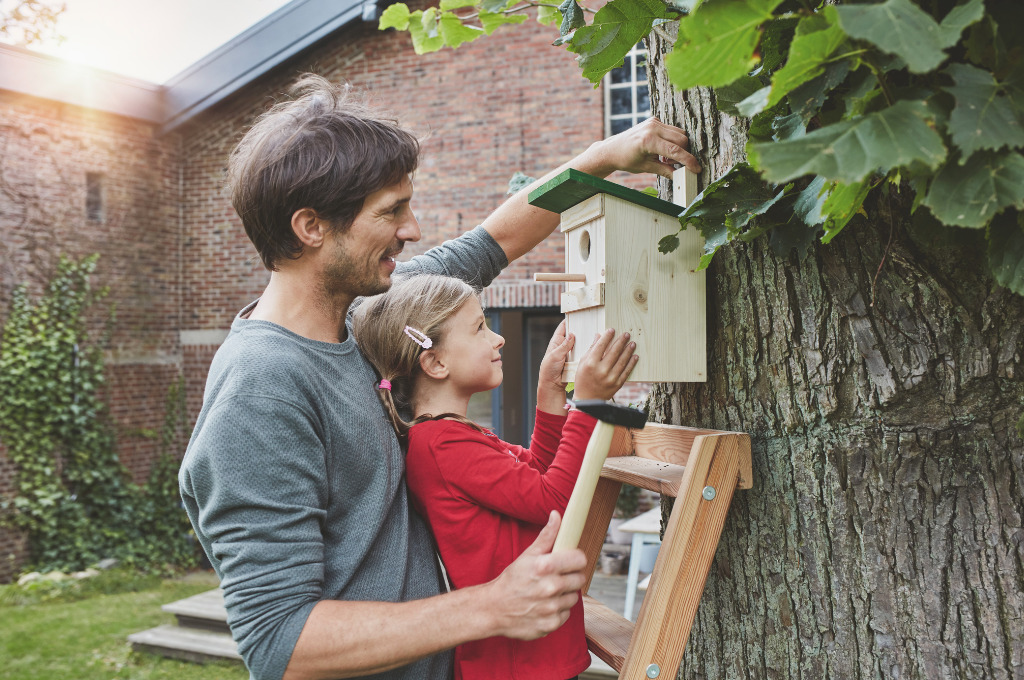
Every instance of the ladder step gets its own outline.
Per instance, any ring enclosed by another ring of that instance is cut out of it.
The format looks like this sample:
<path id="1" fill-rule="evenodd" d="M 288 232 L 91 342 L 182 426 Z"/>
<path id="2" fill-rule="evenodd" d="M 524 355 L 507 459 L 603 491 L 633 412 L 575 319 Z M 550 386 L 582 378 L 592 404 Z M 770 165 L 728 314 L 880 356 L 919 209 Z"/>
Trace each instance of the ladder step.
<path id="1" fill-rule="evenodd" d="M 633 633 L 634 624 L 618 613 L 612 610 L 603 603 L 587 595 L 584 595 L 585 626 L 588 645 L 593 654 L 609 665 L 616 673 L 621 672 Z"/>
<path id="2" fill-rule="evenodd" d="M 606 459 L 601 473 L 602 477 L 625 483 L 659 493 L 673 498 L 677 496 L 686 468 L 685 466 L 632 456 L 621 456 Z"/>

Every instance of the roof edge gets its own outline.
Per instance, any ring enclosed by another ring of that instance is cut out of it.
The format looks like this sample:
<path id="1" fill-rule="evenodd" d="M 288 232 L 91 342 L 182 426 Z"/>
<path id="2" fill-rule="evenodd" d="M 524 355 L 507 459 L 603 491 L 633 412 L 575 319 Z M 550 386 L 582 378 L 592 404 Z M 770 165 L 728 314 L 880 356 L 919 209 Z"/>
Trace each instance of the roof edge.
<path id="1" fill-rule="evenodd" d="M 162 131 L 170 131 L 182 125 L 195 116 L 223 100 L 242 87 L 349 23 L 376 14 L 367 11 L 367 7 L 376 8 L 376 0 L 293 0 L 169 80 L 165 86 L 167 108 Z"/>
<path id="2" fill-rule="evenodd" d="M 17 93 L 162 124 L 165 118 L 164 88 L 152 83 L 32 51 L 22 47 L 0 43 L 0 89 Z"/>

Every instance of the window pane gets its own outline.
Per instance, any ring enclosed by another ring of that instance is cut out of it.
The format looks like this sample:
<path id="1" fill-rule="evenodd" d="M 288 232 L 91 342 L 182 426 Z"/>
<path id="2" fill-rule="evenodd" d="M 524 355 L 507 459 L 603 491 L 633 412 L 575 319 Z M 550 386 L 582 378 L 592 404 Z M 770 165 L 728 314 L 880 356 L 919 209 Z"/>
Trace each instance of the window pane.
<path id="1" fill-rule="evenodd" d="M 529 316 L 526 321 L 526 329 L 527 359 L 524 363 L 528 365 L 528 390 L 526 395 L 529 401 L 526 411 L 527 430 L 524 434 L 524 442 L 530 441 L 535 421 L 536 399 L 539 368 L 549 342 L 563 316 L 556 313 L 539 316 Z"/>
<path id="2" fill-rule="evenodd" d="M 613 119 L 611 122 L 611 133 L 614 135 L 629 129 L 632 125 L 632 120 L 627 118 L 625 119 Z"/>
<path id="3" fill-rule="evenodd" d="M 481 426 L 490 429 L 494 427 L 492 407 L 492 391 L 474 393 L 470 398 L 467 413 L 467 417 Z"/>
<path id="4" fill-rule="evenodd" d="M 86 215 L 88 220 L 97 221 L 104 219 L 103 218 L 102 174 L 87 172 L 86 175 Z"/>
<path id="5" fill-rule="evenodd" d="M 632 91 L 629 87 L 611 89 L 611 115 L 620 115 L 633 113 Z"/>
<path id="6" fill-rule="evenodd" d="M 630 81 L 633 70 L 632 63 L 632 57 L 627 55 L 623 64 L 611 71 L 611 83 L 626 83 Z"/>
<path id="7" fill-rule="evenodd" d="M 650 110 L 649 90 L 648 85 L 637 86 L 637 114 L 641 114 L 648 113 Z"/>
<path id="8" fill-rule="evenodd" d="M 647 74 L 645 64 L 646 58 L 646 54 L 636 54 L 635 81 L 639 82 L 643 82 L 647 81 Z"/>

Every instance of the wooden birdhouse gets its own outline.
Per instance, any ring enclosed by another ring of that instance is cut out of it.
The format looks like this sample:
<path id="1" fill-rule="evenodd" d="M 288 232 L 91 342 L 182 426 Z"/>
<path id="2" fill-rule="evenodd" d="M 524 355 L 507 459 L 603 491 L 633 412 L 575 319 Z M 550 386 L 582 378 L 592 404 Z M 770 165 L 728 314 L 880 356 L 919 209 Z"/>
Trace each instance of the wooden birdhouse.
<path id="1" fill-rule="evenodd" d="M 678 216 L 695 195 L 696 177 L 684 169 L 675 172 L 675 204 L 570 168 L 529 194 L 530 204 L 561 214 L 560 230 L 565 234 L 565 272 L 535 274 L 535 281 L 565 281 L 566 289 L 561 296 L 561 310 L 567 317 L 567 331 L 576 335 L 577 343 L 566 364 L 562 379 L 573 382 L 578 363 L 597 333 L 611 327 L 618 333 L 629 332 L 640 358 L 629 380 L 641 382 L 702 382 L 706 380 L 706 302 L 705 271 L 696 271 L 703 248 L 703 240 L 694 227 L 680 234 L 680 246 L 669 255 L 658 252 L 659 240 L 679 230 Z"/>
<path id="2" fill-rule="evenodd" d="M 705 272 L 696 270 L 704 243 L 693 226 L 681 233 L 679 248 L 669 254 L 658 253 L 657 242 L 680 229 L 677 217 L 696 194 L 696 177 L 686 169 L 675 172 L 675 204 L 570 168 L 529 194 L 529 204 L 561 214 L 561 230 L 565 236 L 565 271 L 536 273 L 535 280 L 565 282 L 560 304 L 568 329 L 578 340 L 567 360 L 561 379 L 572 382 L 580 360 L 595 334 L 612 327 L 616 333 L 629 332 L 640 359 L 629 380 L 637 382 L 702 382 L 707 380 L 707 312 Z"/>

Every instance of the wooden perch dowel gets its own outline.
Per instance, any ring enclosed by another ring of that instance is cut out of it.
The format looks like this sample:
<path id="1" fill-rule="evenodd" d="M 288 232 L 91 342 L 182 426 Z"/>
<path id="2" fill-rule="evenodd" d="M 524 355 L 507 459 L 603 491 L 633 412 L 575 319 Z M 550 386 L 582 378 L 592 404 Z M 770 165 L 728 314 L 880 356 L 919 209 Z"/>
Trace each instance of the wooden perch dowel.
<path id="1" fill-rule="evenodd" d="M 535 273 L 534 278 L 535 282 L 571 282 L 586 283 L 586 274 L 555 273 Z"/>

